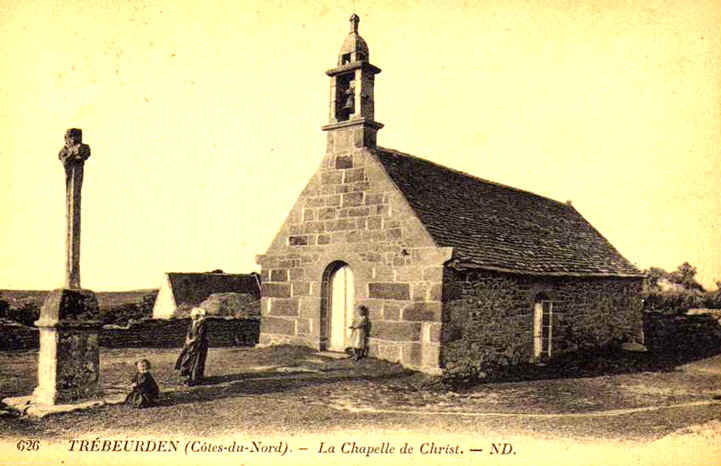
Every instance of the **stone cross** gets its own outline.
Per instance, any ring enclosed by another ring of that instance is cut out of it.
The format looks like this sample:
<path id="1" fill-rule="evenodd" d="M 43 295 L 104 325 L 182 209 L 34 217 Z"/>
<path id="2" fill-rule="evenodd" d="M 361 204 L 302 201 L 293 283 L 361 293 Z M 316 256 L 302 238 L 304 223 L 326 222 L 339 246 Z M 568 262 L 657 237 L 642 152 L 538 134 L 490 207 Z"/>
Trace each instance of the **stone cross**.
<path id="1" fill-rule="evenodd" d="M 80 289 L 80 262 L 81 208 L 81 193 L 83 178 L 84 163 L 90 156 L 90 147 L 82 142 L 82 129 L 73 128 L 67 130 L 65 134 L 65 144 L 59 153 L 59 158 L 62 162 L 65 170 L 66 192 L 66 262 L 65 287 L 71 289 Z"/>
<path id="2" fill-rule="evenodd" d="M 58 155 L 65 169 L 66 183 L 66 268 L 65 287 L 49 292 L 41 309 L 39 319 L 34 323 L 39 329 L 40 348 L 38 358 L 38 384 L 32 396 L 35 404 L 42 405 L 52 405 L 77 402 L 100 396 L 99 336 L 101 326 L 97 297 L 91 290 L 81 289 L 79 264 L 80 254 L 80 229 L 81 193 L 84 163 L 90 156 L 90 147 L 82 142 L 82 130 L 69 128 L 65 134 L 65 145 Z"/>

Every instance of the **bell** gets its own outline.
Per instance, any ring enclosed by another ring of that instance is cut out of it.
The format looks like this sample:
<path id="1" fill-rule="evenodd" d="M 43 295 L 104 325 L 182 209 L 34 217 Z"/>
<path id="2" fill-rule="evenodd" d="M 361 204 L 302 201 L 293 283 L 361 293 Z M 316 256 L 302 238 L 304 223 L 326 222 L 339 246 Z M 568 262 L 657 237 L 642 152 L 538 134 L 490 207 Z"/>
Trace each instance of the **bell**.
<path id="1" fill-rule="evenodd" d="M 354 106 L 354 98 L 353 94 L 349 94 L 346 99 L 345 103 L 342 108 L 346 110 L 352 111 Z"/>

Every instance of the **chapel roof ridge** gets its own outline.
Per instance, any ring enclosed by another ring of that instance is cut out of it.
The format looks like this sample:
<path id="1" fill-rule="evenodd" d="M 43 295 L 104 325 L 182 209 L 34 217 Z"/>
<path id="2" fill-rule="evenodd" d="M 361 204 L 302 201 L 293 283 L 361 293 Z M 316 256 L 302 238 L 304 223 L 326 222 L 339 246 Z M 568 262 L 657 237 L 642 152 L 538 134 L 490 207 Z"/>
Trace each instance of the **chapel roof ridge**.
<path id="1" fill-rule="evenodd" d="M 422 157 L 410 154 L 386 147 L 376 146 L 375 150 L 383 151 L 415 159 L 458 174 L 477 181 L 497 186 L 505 189 L 509 189 L 517 192 L 530 195 L 559 204 L 577 211 L 574 206 L 567 202 L 564 202 L 526 190 L 494 181 L 482 178 L 464 171 L 449 167 Z"/>
<path id="2" fill-rule="evenodd" d="M 571 205 L 527 191 L 480 178 L 397 150 L 376 146 L 372 151 L 438 245 L 452 248 L 455 259 L 482 269 L 541 275 L 642 277 L 638 268 L 622 256 L 598 230 L 594 227 Z"/>

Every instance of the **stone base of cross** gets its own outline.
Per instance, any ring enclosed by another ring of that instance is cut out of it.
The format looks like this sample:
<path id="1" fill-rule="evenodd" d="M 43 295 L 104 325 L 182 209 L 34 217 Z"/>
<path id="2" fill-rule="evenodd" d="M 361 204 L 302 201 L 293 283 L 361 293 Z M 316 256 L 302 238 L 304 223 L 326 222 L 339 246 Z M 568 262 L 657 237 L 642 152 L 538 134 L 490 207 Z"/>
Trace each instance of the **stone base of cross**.
<path id="1" fill-rule="evenodd" d="M 61 288 L 50 292 L 45 301 L 35 326 L 39 328 L 40 348 L 38 359 L 38 384 L 33 394 L 33 402 L 46 405 L 73 402 L 94 398 L 100 396 L 99 335 L 101 326 L 97 296 L 90 290 Z"/>

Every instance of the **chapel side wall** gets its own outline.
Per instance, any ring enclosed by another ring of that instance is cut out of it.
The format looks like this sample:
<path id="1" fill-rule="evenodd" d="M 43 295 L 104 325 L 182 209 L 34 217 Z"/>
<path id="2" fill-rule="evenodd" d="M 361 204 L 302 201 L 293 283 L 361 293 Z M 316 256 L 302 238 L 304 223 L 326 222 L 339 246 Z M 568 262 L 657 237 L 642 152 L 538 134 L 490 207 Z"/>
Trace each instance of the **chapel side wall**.
<path id="1" fill-rule="evenodd" d="M 323 302 L 322 290 L 324 273 L 331 262 L 342 261 L 349 265 L 354 275 L 356 306 L 363 304 L 369 308 L 370 332 L 368 355 L 433 372 L 438 370 L 440 349 L 442 265 L 450 256 L 450 249 L 437 247 L 373 154 L 364 148 L 354 148 L 354 133 L 350 127 L 347 135 L 337 130 L 329 140 L 329 151 L 318 170 L 299 198 L 266 254 L 257 258 L 261 268 L 262 291 L 260 344 L 300 344 L 319 349 L 326 346 L 328 335 L 322 328 L 328 324 L 321 314 Z"/>
<path id="2" fill-rule="evenodd" d="M 444 273 L 444 316 L 442 364 L 447 367 L 467 361 L 486 361 L 492 364 L 513 365 L 528 362 L 533 359 L 533 308 L 537 294 L 542 293 L 553 303 L 552 356 L 572 351 L 597 348 L 613 341 L 633 339 L 642 325 L 641 278 L 611 278 L 539 277 L 497 273 L 485 271 L 460 273 L 447 268 Z"/>

